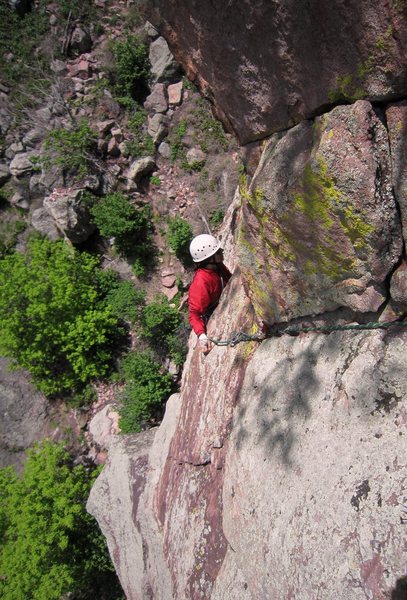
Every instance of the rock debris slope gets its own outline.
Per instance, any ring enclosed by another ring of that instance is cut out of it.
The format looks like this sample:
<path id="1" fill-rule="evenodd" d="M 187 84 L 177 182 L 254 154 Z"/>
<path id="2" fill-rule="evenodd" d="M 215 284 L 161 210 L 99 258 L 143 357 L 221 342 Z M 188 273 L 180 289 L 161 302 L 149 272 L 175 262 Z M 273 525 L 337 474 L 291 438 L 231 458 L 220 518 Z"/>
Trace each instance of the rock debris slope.
<path id="1" fill-rule="evenodd" d="M 407 551 L 402 504 L 406 496 L 406 447 L 407 401 L 405 353 L 407 328 L 395 322 L 405 316 L 407 300 L 405 249 L 407 186 L 407 88 L 402 48 L 406 41 L 406 16 L 404 3 L 331 3 L 309 2 L 306 6 L 291 2 L 228 2 L 216 12 L 206 3 L 193 2 L 183 11 L 178 3 L 153 1 L 150 20 L 165 34 L 177 58 L 215 100 L 218 110 L 246 142 L 268 134 L 254 178 L 243 177 L 223 227 L 227 261 L 235 272 L 210 323 L 209 335 L 227 340 L 233 331 L 257 332 L 262 320 L 277 331 L 287 324 L 336 326 L 374 321 L 394 322 L 389 329 L 273 336 L 262 342 L 215 348 L 204 358 L 191 340 L 180 394 L 170 398 L 162 426 L 136 437 L 118 437 L 111 446 L 107 465 L 95 484 L 88 505 L 102 527 L 128 599 L 278 600 L 282 599 L 395 600 L 405 599 Z M 358 71 L 363 93 L 350 97 L 358 63 L 369 67 Z M 388 49 L 379 69 L 372 48 L 384 49 Z M 318 47 L 324 60 L 315 64 Z M 249 95 L 247 82 L 256 83 Z M 336 80 L 338 94 L 330 94 Z"/>

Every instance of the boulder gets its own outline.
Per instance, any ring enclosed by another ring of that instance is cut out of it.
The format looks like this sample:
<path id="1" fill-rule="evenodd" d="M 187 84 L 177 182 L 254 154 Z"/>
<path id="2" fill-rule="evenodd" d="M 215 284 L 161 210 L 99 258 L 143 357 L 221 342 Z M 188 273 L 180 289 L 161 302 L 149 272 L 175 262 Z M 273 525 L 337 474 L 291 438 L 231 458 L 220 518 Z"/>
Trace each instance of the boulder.
<path id="1" fill-rule="evenodd" d="M 178 75 L 180 70 L 179 64 L 175 61 L 174 57 L 169 48 L 166 40 L 162 37 L 159 37 L 151 43 L 149 51 L 149 57 L 151 65 L 151 71 L 152 77 L 155 82 L 168 82 Z"/>
<path id="2" fill-rule="evenodd" d="M 32 212 L 31 219 L 31 223 L 34 229 L 52 241 L 59 239 L 62 235 L 56 225 L 55 221 L 51 215 L 46 208 L 41 207 L 36 209 Z"/>
<path id="3" fill-rule="evenodd" d="M 11 175 L 10 171 L 7 165 L 3 163 L 0 163 L 0 187 L 2 186 L 10 179 Z"/>
<path id="4" fill-rule="evenodd" d="M 105 406 L 94 415 L 89 422 L 88 428 L 92 441 L 100 447 L 106 449 L 108 449 L 113 440 L 115 435 L 120 431 L 118 423 L 119 423 L 119 414 L 116 406 L 109 404 Z"/>
<path id="5" fill-rule="evenodd" d="M 1 415 L 0 424 L 0 467 L 5 467 L 12 464 L 17 466 L 24 461 L 24 451 L 40 438 L 46 422 L 49 405 L 47 399 L 35 389 L 27 373 L 20 370 L 11 370 L 9 360 L 0 357 L 0 411 Z"/>
<path id="6" fill-rule="evenodd" d="M 367 0 L 356 2 L 313 0 L 304 3 L 261 0 L 255 3 L 239 0 L 232 3 L 217 4 L 216 10 L 208 10 L 208 6 L 201 2 L 156 0 L 142 4 L 145 17 L 156 26 L 169 42 L 171 51 L 191 81 L 199 85 L 204 93 L 212 99 L 218 114 L 228 127 L 237 133 L 242 144 L 260 139 L 276 131 L 283 130 L 340 102 L 351 102 L 363 98 L 381 102 L 387 99 L 402 98 L 407 95 L 407 22 L 404 3 L 400 2 L 383 2 Z"/>
<path id="7" fill-rule="evenodd" d="M 153 117 L 148 117 L 148 133 L 151 137 L 154 143 L 157 144 L 161 142 L 168 134 L 168 130 L 169 120 L 165 115 L 157 113 L 152 116 Z"/>
<path id="8" fill-rule="evenodd" d="M 195 146 L 191 148 L 187 151 L 186 158 L 188 164 L 193 166 L 196 165 L 202 165 L 204 164 L 206 159 L 206 154 L 197 146 Z"/>
<path id="9" fill-rule="evenodd" d="M 92 40 L 90 35 L 88 32 L 78 25 L 76 25 L 71 35 L 69 42 L 68 49 L 71 54 L 75 55 L 79 55 L 90 51 L 92 47 Z"/>
<path id="10" fill-rule="evenodd" d="M 10 172 L 14 177 L 20 178 L 30 173 L 34 170 L 34 166 L 32 160 L 36 156 L 32 153 L 26 153 L 22 152 L 15 155 L 10 164 Z"/>
<path id="11" fill-rule="evenodd" d="M 70 188 L 66 189 L 56 189 L 51 195 L 44 199 L 44 209 L 53 220 L 55 226 L 59 232 L 63 233 L 68 239 L 74 243 L 81 243 L 88 239 L 95 229 L 94 224 L 90 222 L 90 217 L 88 209 L 81 201 L 83 193 L 83 189 L 75 189 Z"/>
<path id="12" fill-rule="evenodd" d="M 127 179 L 131 182 L 138 183 L 143 176 L 147 175 L 153 171 L 156 167 L 155 160 L 151 157 L 144 157 L 133 162 L 130 166 L 127 172 Z"/>
<path id="13" fill-rule="evenodd" d="M 173 106 L 177 106 L 181 104 L 182 100 L 183 82 L 181 81 L 174 84 L 170 84 L 167 89 L 168 96 L 168 100 L 169 104 Z"/>
<path id="14" fill-rule="evenodd" d="M 402 304 L 405 309 L 407 306 L 407 264 L 404 259 L 401 264 L 393 274 L 391 279 L 390 286 L 390 294 L 393 301 L 399 304 Z"/>
<path id="15" fill-rule="evenodd" d="M 160 83 L 156 83 L 153 87 L 150 95 L 146 99 L 144 103 L 144 108 L 150 113 L 165 113 L 168 108 L 168 103 L 166 95 L 166 89 L 164 84 Z"/>
<path id="16" fill-rule="evenodd" d="M 407 100 L 402 102 L 391 104 L 386 107 L 386 120 L 389 134 L 393 172 L 393 183 L 395 196 L 399 204 L 400 208 L 404 239 L 407 244 L 407 149 L 406 145 L 407 129 Z"/>
<path id="17" fill-rule="evenodd" d="M 241 189 L 243 201 L 239 239 L 239 262 L 257 313 L 265 322 L 272 323 L 347 307 L 357 312 L 375 312 L 386 299 L 386 279 L 401 256 L 403 239 L 397 207 L 392 188 L 390 154 L 386 129 L 367 101 L 358 101 L 354 105 L 338 107 L 311 122 L 305 121 L 283 134 L 276 134 L 270 139 L 248 190 Z"/>
<path id="18" fill-rule="evenodd" d="M 158 148 L 158 151 L 160 155 L 164 158 L 169 159 L 171 156 L 171 146 L 166 142 L 161 142 Z"/>

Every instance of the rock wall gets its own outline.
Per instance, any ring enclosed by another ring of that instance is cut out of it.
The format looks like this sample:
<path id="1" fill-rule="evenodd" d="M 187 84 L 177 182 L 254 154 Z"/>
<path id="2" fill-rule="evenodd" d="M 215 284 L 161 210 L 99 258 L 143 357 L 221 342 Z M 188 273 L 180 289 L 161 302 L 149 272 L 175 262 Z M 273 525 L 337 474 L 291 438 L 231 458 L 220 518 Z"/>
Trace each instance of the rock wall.
<path id="1" fill-rule="evenodd" d="M 113 440 L 106 467 L 92 490 L 88 506 L 101 525 L 128 599 L 301 600 L 402 600 L 407 596 L 405 520 L 401 505 L 407 495 L 406 433 L 407 401 L 405 354 L 407 331 L 403 320 L 407 306 L 405 245 L 407 209 L 406 86 L 401 48 L 405 42 L 405 6 L 401 3 L 328 3 L 313 2 L 229 3 L 208 11 L 209 3 L 191 2 L 183 11 L 178 3 L 153 1 L 152 21 L 166 33 L 176 56 L 213 96 L 219 114 L 224 112 L 243 141 L 272 133 L 262 145 L 262 156 L 251 180 L 243 176 L 222 232 L 227 262 L 235 271 L 209 324 L 209 336 L 227 340 L 234 331 L 257 332 L 265 322 L 273 332 L 267 340 L 230 347 L 217 346 L 204 358 L 192 337 L 180 394 L 169 400 L 164 421 L 157 430 Z M 347 69 L 363 78 L 365 100 L 350 96 Z M 305 332 L 290 336 L 283 332 L 288 323 L 298 328 L 332 326 L 332 333 Z M 365 72 L 359 66 L 375 64 L 371 48 L 384 48 L 388 62 Z M 341 326 L 371 322 L 393 323 L 378 330 L 341 330 Z M 329 93 L 334 81 L 341 89 L 336 97 Z"/>
<path id="2" fill-rule="evenodd" d="M 167 39 L 177 60 L 183 65 L 191 79 L 196 81 L 213 100 L 218 112 L 237 134 L 242 143 L 261 138 L 275 131 L 283 130 L 304 119 L 322 112 L 327 106 L 340 102 L 366 98 L 376 101 L 404 96 L 406 85 L 407 6 L 403 1 L 355 0 L 348 2 L 333 0 L 328 3 L 323 0 L 279 0 L 265 1 L 235 0 L 219 3 L 209 0 L 150 0 L 144 2 L 146 15 Z"/>

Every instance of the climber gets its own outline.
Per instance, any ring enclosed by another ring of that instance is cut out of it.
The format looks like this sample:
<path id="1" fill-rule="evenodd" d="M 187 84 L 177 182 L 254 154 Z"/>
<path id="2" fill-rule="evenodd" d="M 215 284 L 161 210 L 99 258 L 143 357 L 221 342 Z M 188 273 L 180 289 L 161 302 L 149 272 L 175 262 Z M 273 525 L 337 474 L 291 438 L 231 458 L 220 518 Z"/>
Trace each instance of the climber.
<path id="1" fill-rule="evenodd" d="M 189 321 L 194 331 L 198 337 L 200 349 L 203 353 L 208 353 L 212 347 L 206 333 L 206 325 L 212 313 L 216 307 L 224 287 L 231 277 L 231 273 L 223 263 L 223 250 L 219 242 L 214 236 L 207 234 L 202 234 L 195 237 L 190 243 L 190 252 L 192 259 L 196 266 L 194 277 L 189 289 L 188 299 L 189 307 Z"/>

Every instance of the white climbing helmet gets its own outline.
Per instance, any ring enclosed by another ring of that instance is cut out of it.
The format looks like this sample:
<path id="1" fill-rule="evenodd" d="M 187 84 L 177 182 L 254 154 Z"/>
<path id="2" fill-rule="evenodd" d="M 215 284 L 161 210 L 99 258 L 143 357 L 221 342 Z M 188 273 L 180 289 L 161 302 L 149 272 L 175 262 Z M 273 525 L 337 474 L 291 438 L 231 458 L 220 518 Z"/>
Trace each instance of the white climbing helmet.
<path id="1" fill-rule="evenodd" d="M 189 250 L 194 263 L 195 262 L 200 262 L 209 258 L 215 254 L 219 250 L 221 246 L 220 242 L 213 236 L 208 234 L 202 234 L 197 236 L 191 241 Z"/>

